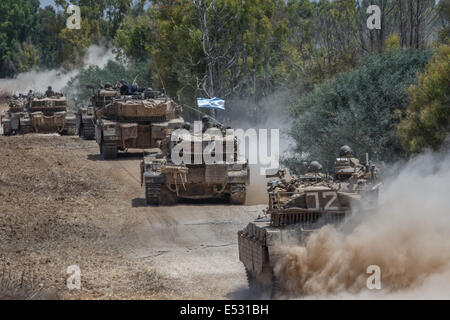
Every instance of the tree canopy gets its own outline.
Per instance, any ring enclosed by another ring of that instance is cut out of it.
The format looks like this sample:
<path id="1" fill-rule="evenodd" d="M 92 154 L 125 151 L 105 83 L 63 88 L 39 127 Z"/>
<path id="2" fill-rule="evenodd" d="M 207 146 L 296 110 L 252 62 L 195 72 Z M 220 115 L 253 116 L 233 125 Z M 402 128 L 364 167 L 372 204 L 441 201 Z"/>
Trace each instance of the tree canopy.
<path id="1" fill-rule="evenodd" d="M 409 90 L 412 98 L 411 103 L 407 109 L 406 116 L 400 124 L 398 129 L 400 138 L 405 150 L 411 153 L 417 153 L 423 151 L 424 148 L 431 148 L 435 150 L 439 148 L 450 133 L 450 46 L 446 45 L 442 45 L 437 53 L 426 68 L 425 72 L 419 76 L 418 84 L 413 86 Z"/>
<path id="2" fill-rule="evenodd" d="M 445 134 L 440 118 L 431 119 L 431 105 L 444 107 L 448 104 L 445 95 L 425 88 L 435 80 L 441 86 L 446 84 L 439 72 L 446 72 L 443 50 L 419 81 L 418 85 L 407 91 L 408 86 L 417 84 L 417 73 L 422 72 L 432 49 L 427 49 L 449 44 L 449 30 L 450 0 L 283 0 L 55 0 L 55 6 L 40 8 L 38 0 L 1 0 L 0 5 L 0 77 L 12 77 L 29 70 L 60 69 L 64 72 L 80 69 L 90 46 L 97 45 L 115 49 L 121 64 L 110 64 L 104 70 L 93 67 L 84 70 L 68 84 L 67 92 L 73 92 L 77 104 L 88 99 L 89 93 L 79 85 L 89 79 L 116 81 L 113 76 L 127 77 L 129 72 L 136 74 L 138 65 L 143 76 L 138 82 L 142 85 L 151 81 L 155 89 L 164 89 L 173 98 L 185 106 L 194 106 L 198 97 L 219 97 L 227 101 L 227 111 L 219 113 L 219 120 L 226 122 L 236 119 L 255 123 L 267 121 L 272 112 L 287 114 L 288 101 L 294 101 L 288 117 L 295 123 L 290 133 L 297 143 L 296 152 L 329 162 L 328 153 L 342 143 L 351 143 L 358 152 L 364 150 L 381 160 L 393 160 L 427 146 L 436 146 Z M 81 30 L 66 29 L 67 7 L 71 4 L 81 6 Z M 374 4 L 380 8 L 382 29 L 370 30 L 367 26 L 367 7 Z M 183 115 L 189 122 L 199 116 L 186 107 Z M 436 133 L 436 137 L 420 135 L 420 125 Z M 269 105 L 282 102 L 283 107 Z M 426 122 L 420 114 L 428 114 Z"/>
<path id="3" fill-rule="evenodd" d="M 401 113 L 405 111 L 409 103 L 408 87 L 417 81 L 416 73 L 422 72 L 431 55 L 430 50 L 418 50 L 412 49 L 408 51 L 399 50 L 369 57 L 356 69 L 339 75 L 315 88 L 311 93 L 299 99 L 291 108 L 291 115 L 295 120 L 290 133 L 296 143 L 297 162 L 292 159 L 289 163 L 293 164 L 306 160 L 317 160 L 330 170 L 333 166 L 339 147 L 346 144 L 351 146 L 358 156 L 362 157 L 366 151 L 376 161 L 392 161 L 398 159 L 403 153 L 400 142 L 397 136 L 396 127 L 400 120 Z"/>

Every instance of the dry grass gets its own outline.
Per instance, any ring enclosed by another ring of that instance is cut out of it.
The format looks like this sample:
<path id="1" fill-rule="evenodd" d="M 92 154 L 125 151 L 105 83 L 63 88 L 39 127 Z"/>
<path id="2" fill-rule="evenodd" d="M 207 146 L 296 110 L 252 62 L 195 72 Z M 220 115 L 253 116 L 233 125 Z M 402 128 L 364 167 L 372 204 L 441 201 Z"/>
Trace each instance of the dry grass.
<path id="1" fill-rule="evenodd" d="M 55 288 L 46 288 L 43 284 L 39 283 L 36 279 L 29 279 L 23 272 L 19 277 L 15 274 L 11 274 L 11 271 L 7 272 L 6 270 L 0 273 L 0 300 L 59 300 L 59 294 Z"/>
<path id="2" fill-rule="evenodd" d="M 98 162 L 88 160 L 86 155 L 97 152 L 96 144 L 73 137 L 26 135 L 11 137 L 0 137 L 0 209 L 0 270 L 4 270 L 0 298 L 9 299 L 51 298 L 74 299 L 154 298 L 164 288 L 163 281 L 150 266 L 126 259 L 116 248 L 123 217 L 110 214 L 115 205 L 123 205 L 118 198 L 117 183 L 101 170 Z M 82 271 L 82 290 L 69 292 L 66 287 L 67 267 L 74 264 L 79 265 Z M 21 275 L 13 274 L 13 270 L 20 270 L 26 275 L 32 275 L 33 281 L 22 281 Z M 42 288 L 55 288 L 59 295 L 53 295 Z"/>

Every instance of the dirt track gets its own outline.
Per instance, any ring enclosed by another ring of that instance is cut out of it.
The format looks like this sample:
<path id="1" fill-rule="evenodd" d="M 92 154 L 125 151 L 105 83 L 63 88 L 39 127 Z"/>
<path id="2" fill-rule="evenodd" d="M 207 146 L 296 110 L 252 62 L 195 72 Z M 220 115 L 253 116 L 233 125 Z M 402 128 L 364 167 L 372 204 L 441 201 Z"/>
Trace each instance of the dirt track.
<path id="1" fill-rule="evenodd" d="M 237 231 L 259 215 L 264 206 L 233 206 L 223 203 L 185 203 L 172 207 L 145 207 L 144 190 L 140 187 L 139 164 L 142 153 L 138 152 L 122 155 L 117 161 L 104 161 L 99 158 L 97 145 L 92 141 L 85 141 L 71 137 L 51 137 L 35 135 L 12 137 L 0 137 L 0 159 L 3 164 L 0 174 L 0 241 L 0 267 L 5 270 L 24 273 L 31 278 L 36 279 L 46 287 L 52 286 L 58 289 L 59 296 L 66 299 L 89 298 L 135 298 L 162 299 L 166 298 L 203 299 L 244 298 L 248 296 L 244 269 L 238 259 L 236 239 Z M 71 265 L 79 265 L 81 269 L 82 290 L 69 292 L 64 284 L 67 278 L 66 268 Z"/>

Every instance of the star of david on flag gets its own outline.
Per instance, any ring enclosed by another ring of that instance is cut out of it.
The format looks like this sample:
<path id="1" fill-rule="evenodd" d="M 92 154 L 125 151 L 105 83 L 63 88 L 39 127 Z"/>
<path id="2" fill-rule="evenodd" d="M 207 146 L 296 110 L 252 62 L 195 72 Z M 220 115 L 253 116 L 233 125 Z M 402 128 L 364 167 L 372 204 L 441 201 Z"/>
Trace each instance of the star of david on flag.
<path id="1" fill-rule="evenodd" d="M 208 99 L 204 98 L 198 98 L 197 101 L 198 107 L 201 108 L 207 108 L 218 109 L 224 111 L 225 109 L 225 101 L 221 99 L 217 98 Z"/>

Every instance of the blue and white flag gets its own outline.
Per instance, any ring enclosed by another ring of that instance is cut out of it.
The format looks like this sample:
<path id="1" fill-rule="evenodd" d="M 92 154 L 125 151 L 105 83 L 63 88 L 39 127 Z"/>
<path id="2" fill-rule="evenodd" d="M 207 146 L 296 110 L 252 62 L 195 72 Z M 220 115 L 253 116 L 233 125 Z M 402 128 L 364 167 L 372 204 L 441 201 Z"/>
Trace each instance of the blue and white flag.
<path id="1" fill-rule="evenodd" d="M 222 110 L 224 111 L 225 109 L 225 101 L 221 99 L 217 98 L 208 99 L 204 98 L 198 98 L 197 101 L 198 107 L 201 108 L 210 108 Z"/>

